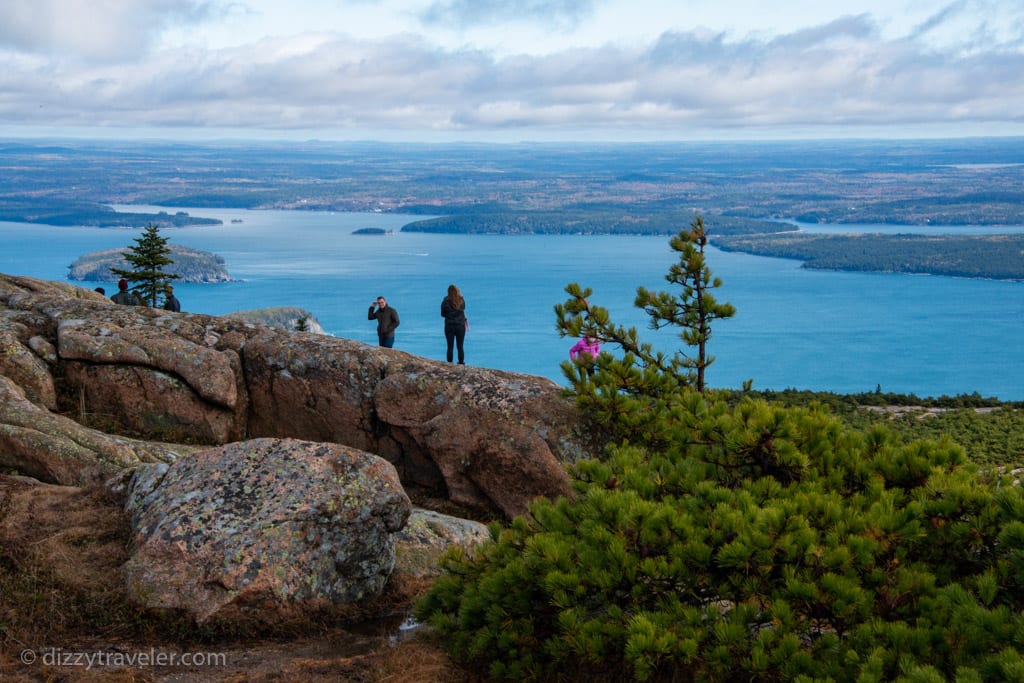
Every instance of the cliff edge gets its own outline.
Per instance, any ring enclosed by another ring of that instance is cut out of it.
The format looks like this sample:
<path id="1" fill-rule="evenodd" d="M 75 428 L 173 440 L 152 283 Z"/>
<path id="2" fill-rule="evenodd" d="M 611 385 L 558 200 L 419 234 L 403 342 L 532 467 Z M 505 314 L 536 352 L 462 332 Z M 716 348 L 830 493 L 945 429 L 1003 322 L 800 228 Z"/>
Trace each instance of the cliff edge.
<path id="1" fill-rule="evenodd" d="M 263 437 L 290 438 L 339 444 L 381 456 L 394 465 L 405 488 L 423 489 L 465 507 L 512 516 L 523 513 L 533 497 L 570 495 L 570 484 L 565 465 L 586 454 L 575 409 L 554 383 L 541 377 L 443 363 L 350 340 L 285 330 L 223 317 L 117 305 L 96 293 L 69 284 L 0 274 L 0 461 L 0 466 L 50 483 L 83 485 L 145 462 L 172 462 L 198 448 Z"/>

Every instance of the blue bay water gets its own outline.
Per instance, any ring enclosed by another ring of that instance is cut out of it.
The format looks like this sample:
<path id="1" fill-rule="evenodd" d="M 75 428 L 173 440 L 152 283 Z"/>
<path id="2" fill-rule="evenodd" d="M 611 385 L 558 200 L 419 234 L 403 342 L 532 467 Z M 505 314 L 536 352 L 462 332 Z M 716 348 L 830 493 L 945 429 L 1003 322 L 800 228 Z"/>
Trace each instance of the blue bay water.
<path id="1" fill-rule="evenodd" d="M 171 241 L 223 255 L 236 282 L 212 285 L 180 283 L 175 290 L 186 311 L 216 314 L 272 306 L 298 306 L 311 310 L 329 334 L 376 344 L 374 323 L 366 319 L 367 306 L 379 293 L 402 315 L 395 348 L 430 358 L 443 360 L 445 348 L 439 306 L 448 284 L 457 283 L 465 294 L 471 327 L 466 342 L 469 364 L 545 376 L 564 384 L 559 366 L 573 340 L 558 337 L 552 306 L 566 299 L 564 285 L 575 281 L 594 290 L 592 302 L 610 309 L 614 321 L 638 327 L 642 337 L 668 352 L 683 346 L 673 330 L 649 331 L 644 315 L 632 305 L 637 285 L 668 290 L 664 275 L 676 260 L 666 237 L 554 235 L 550 236 L 436 235 L 399 232 L 400 227 L 419 216 L 221 209 L 132 207 L 220 218 L 225 224 L 162 231 Z M 802 269 L 796 261 L 709 250 L 710 269 L 724 281 L 716 296 L 737 306 L 736 317 L 716 323 L 709 349 L 717 358 L 707 372 L 710 386 L 738 388 L 749 378 L 758 389 L 794 388 L 841 392 L 890 391 L 932 396 L 977 392 L 1007 400 L 1024 400 L 1024 283 L 905 275 L 828 272 Z M 88 251 L 130 245 L 141 230 L 70 228 L 0 223 L 0 272 L 56 280 L 65 279 L 69 263 Z M 388 236 L 352 235 L 353 230 L 366 227 L 392 229 Z M 77 282 L 88 289 L 104 283 Z"/>

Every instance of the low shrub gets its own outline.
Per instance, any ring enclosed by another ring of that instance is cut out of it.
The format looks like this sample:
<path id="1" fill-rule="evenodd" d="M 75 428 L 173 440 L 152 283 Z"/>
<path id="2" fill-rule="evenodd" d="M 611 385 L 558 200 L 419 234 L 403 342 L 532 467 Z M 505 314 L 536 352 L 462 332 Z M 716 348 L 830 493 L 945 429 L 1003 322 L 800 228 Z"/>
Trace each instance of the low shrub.
<path id="1" fill-rule="evenodd" d="M 574 500 L 538 500 L 506 529 L 492 524 L 492 541 L 475 554 L 453 553 L 446 561 L 447 573 L 416 606 L 417 616 L 431 624 L 456 660 L 504 680 L 600 679 L 673 680 L 819 680 L 850 681 L 1019 679 L 1024 667 L 1019 651 L 1024 631 L 1024 498 L 1018 486 L 999 486 L 967 461 L 963 449 L 949 440 L 904 442 L 884 427 L 856 432 L 822 410 L 785 408 L 750 399 L 732 407 L 691 397 L 688 421 L 675 420 L 676 441 L 660 453 L 627 444 L 611 448 L 605 459 L 584 461 L 577 466 L 578 494 Z"/>

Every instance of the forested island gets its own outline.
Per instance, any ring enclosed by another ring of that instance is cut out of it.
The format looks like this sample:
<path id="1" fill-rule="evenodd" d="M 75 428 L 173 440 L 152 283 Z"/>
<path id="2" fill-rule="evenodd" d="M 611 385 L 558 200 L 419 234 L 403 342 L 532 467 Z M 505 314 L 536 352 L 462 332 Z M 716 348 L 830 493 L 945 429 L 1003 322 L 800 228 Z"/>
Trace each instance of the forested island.
<path id="1" fill-rule="evenodd" d="M 1019 235 L 829 234 L 796 233 L 791 224 L 775 221 L 706 215 L 711 244 L 726 251 L 736 251 L 758 255 L 802 260 L 808 269 L 923 274 L 959 277 L 1011 280 L 1024 280 L 1024 235 Z M 639 216 L 609 211 L 527 212 L 487 214 L 464 214 L 414 222 L 403 227 L 402 231 L 465 234 L 673 234 L 691 222 L 696 215 L 667 211 Z"/>
<path id="2" fill-rule="evenodd" d="M 164 269 L 167 273 L 178 276 L 181 282 L 215 283 L 232 281 L 222 257 L 212 253 L 186 246 L 175 244 L 167 244 L 173 262 Z M 130 265 L 124 260 L 123 255 L 129 249 L 126 247 L 92 252 L 81 256 L 69 266 L 68 280 L 105 282 L 118 280 L 118 276 L 114 275 L 110 268 L 130 269 Z"/>
<path id="3" fill-rule="evenodd" d="M 670 235 L 689 225 L 696 214 L 672 209 L 646 209 L 642 211 L 619 206 L 607 206 L 600 209 L 568 209 L 559 211 L 482 213 L 466 213 L 413 222 L 403 227 L 402 232 L 473 234 L 633 234 Z M 714 217 L 715 233 L 733 235 L 778 232 L 792 230 L 792 225 L 776 221 L 719 216 Z"/>

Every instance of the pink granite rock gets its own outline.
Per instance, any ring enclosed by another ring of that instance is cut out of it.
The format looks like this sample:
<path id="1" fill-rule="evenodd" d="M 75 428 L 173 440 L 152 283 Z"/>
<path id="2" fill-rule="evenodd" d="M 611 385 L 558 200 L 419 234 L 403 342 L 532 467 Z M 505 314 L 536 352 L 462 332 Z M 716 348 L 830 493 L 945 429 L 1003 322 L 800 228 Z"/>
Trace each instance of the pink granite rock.
<path id="1" fill-rule="evenodd" d="M 131 557 L 124 567 L 128 588 L 134 599 L 147 606 L 185 610 L 201 623 L 215 618 L 245 618 L 270 622 L 311 609 L 361 600 L 381 592 L 396 562 L 393 534 L 404 526 L 412 508 L 393 467 L 383 459 L 344 446 L 285 439 L 257 439 L 199 451 L 172 464 L 157 482 L 140 478 L 141 495 L 129 495 L 128 509 L 135 523 Z"/>
<path id="2" fill-rule="evenodd" d="M 15 360 L 0 365 L 0 376 L 11 378 L 34 404 L 112 433 L 164 442 L 221 444 L 254 437 L 275 437 L 341 444 L 379 455 L 394 465 L 406 486 L 428 489 L 463 505 L 515 515 L 525 511 L 531 499 L 571 494 L 565 467 L 594 449 L 580 436 L 575 408 L 554 383 L 543 378 L 468 366 L 455 366 L 350 340 L 293 332 L 222 317 L 116 305 L 92 292 L 60 283 L 0 275 L 0 342 L 7 339 Z M 32 451 L 23 439 L 19 457 L 37 463 L 49 457 Z M 76 483 L 73 473 L 51 467 L 51 471 L 73 479 L 50 481 Z M 52 384 L 57 407 L 47 387 Z"/>

